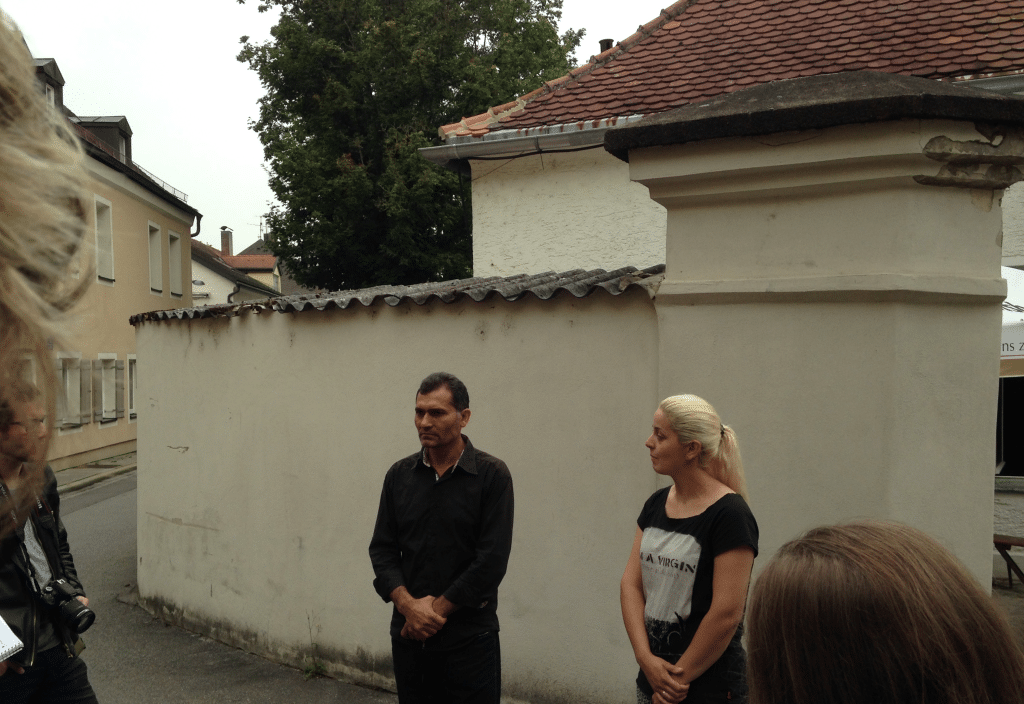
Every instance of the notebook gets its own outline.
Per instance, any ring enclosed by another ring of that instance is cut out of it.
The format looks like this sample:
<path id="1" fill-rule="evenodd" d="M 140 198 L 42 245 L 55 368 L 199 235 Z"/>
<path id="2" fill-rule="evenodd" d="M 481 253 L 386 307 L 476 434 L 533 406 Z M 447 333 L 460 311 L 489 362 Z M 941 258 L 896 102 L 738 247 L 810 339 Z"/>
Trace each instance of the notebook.
<path id="1" fill-rule="evenodd" d="M 23 644 L 4 620 L 0 617 L 0 661 L 6 660 L 23 648 Z"/>

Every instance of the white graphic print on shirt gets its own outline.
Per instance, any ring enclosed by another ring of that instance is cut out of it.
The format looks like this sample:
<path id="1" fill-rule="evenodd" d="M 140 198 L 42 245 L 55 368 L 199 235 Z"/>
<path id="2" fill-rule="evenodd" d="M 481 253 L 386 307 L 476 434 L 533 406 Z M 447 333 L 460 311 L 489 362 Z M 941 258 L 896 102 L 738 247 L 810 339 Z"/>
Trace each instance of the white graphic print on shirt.
<path id="1" fill-rule="evenodd" d="M 672 652 L 681 648 L 685 621 L 689 618 L 696 572 L 701 552 L 701 546 L 692 535 L 649 527 L 643 531 L 640 552 L 640 558 L 645 600 L 645 623 L 653 652 Z"/>

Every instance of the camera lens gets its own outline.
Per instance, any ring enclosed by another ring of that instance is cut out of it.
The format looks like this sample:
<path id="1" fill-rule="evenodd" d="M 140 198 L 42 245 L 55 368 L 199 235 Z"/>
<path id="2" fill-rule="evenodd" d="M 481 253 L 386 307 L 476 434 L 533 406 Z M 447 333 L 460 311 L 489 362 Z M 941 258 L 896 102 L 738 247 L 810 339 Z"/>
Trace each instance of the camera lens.
<path id="1" fill-rule="evenodd" d="M 93 623 L 95 619 L 95 613 L 76 599 L 72 599 L 61 604 L 61 612 L 67 626 L 77 633 L 81 633 L 87 630 Z"/>

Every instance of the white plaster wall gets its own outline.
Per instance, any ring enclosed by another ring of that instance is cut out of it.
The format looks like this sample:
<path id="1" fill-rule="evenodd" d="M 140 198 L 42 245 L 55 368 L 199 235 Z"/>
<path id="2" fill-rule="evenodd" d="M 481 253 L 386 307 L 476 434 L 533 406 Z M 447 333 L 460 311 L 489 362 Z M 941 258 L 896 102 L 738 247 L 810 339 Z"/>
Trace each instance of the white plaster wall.
<path id="1" fill-rule="evenodd" d="M 575 268 L 602 268 L 609 270 L 623 266 L 644 267 L 664 261 L 665 209 L 649 198 L 647 190 L 628 180 L 628 164 L 600 150 L 529 157 L 516 160 L 473 162 L 474 276 L 497 276 L 548 271 L 564 271 Z M 1024 181 L 1007 188 L 1002 199 L 1003 223 L 1002 246 L 1003 265 L 1024 267 Z"/>
<path id="2" fill-rule="evenodd" d="M 1018 182 L 1005 191 L 1002 202 L 1003 216 L 1003 264 L 1007 266 L 1024 267 L 1024 182 Z"/>
<path id="3" fill-rule="evenodd" d="M 848 303 L 842 306 L 802 302 L 658 308 L 662 326 L 661 395 L 690 388 L 713 402 L 725 422 L 734 425 L 740 438 L 752 505 L 761 530 L 761 552 L 755 571 L 785 542 L 815 526 L 861 519 L 892 519 L 915 525 L 936 537 L 970 567 L 984 587 L 990 586 L 996 375 L 987 355 L 998 332 L 998 309 L 987 315 L 971 306 L 949 311 L 946 307 L 882 303 Z M 711 329 L 714 334 L 696 335 L 691 331 Z"/>
<path id="4" fill-rule="evenodd" d="M 722 140 L 631 153 L 631 171 L 668 210 L 666 276 L 658 295 L 661 355 L 659 389 L 664 395 L 684 387 L 706 392 L 728 423 L 737 422 L 749 466 L 748 479 L 766 554 L 810 527 L 863 517 L 901 520 L 931 533 L 959 556 L 987 588 L 991 579 L 992 507 L 1002 283 L 999 273 L 1001 213 L 992 192 L 919 185 L 913 176 L 935 174 L 940 167 L 921 152 L 932 137 L 943 135 L 960 142 L 982 139 L 971 124 L 905 121 L 750 139 Z"/>
<path id="5" fill-rule="evenodd" d="M 665 208 L 651 200 L 645 187 L 629 181 L 628 165 L 600 148 L 581 152 L 545 154 L 504 161 L 473 161 L 472 171 L 474 276 L 507 276 L 515 274 L 602 268 L 608 271 L 627 266 L 643 268 L 664 262 Z"/>
<path id="6" fill-rule="evenodd" d="M 1024 533 L 1024 493 L 1019 490 L 1013 491 L 1001 491 L 997 488 L 994 499 L 994 533 L 1014 536 L 1018 536 Z M 1018 552 L 1023 549 L 1017 548 Z"/>
<path id="7" fill-rule="evenodd" d="M 384 473 L 394 461 L 418 449 L 412 412 L 415 389 L 424 375 L 442 368 L 458 374 L 468 384 L 474 413 L 466 432 L 476 445 L 506 460 L 513 474 L 516 497 L 514 547 L 500 596 L 505 694 L 529 701 L 623 702 L 634 696 L 635 663 L 619 616 L 618 585 L 642 503 L 657 486 L 644 444 L 656 402 L 656 319 L 648 294 L 636 289 L 615 298 L 601 291 L 583 300 L 561 295 L 555 300 L 387 306 L 321 313 L 279 314 L 145 324 L 138 328 L 141 400 L 139 454 L 139 587 L 142 598 L 176 621 L 224 640 L 299 666 L 310 650 L 310 622 L 319 651 L 336 675 L 384 686 L 390 673 L 389 607 L 375 595 L 367 550 Z M 274 397 L 273 413 L 263 404 Z"/>
<path id="8" fill-rule="evenodd" d="M 195 305 L 200 306 L 218 304 L 227 304 L 229 295 L 234 291 L 234 284 L 206 267 L 201 263 L 192 259 L 192 279 L 203 281 L 204 285 L 192 285 L 193 295 L 200 293 L 209 293 L 209 298 L 195 298 Z"/>
<path id="9" fill-rule="evenodd" d="M 631 154 L 631 171 L 667 208 L 667 275 L 653 304 L 640 290 L 576 299 L 465 302 L 142 324 L 137 331 L 140 370 L 139 487 L 139 586 L 142 599 L 178 622 L 286 662 L 301 663 L 313 638 L 332 671 L 363 683 L 386 684 L 390 668 L 387 626 L 390 611 L 372 591 L 367 548 L 384 471 L 395 459 L 416 450 L 411 409 L 415 384 L 429 372 L 446 367 L 468 382 L 474 413 L 468 432 L 475 444 L 507 460 L 516 482 L 517 522 L 512 559 L 500 596 L 506 695 L 533 702 L 629 702 L 636 667 L 619 618 L 617 587 L 639 507 L 656 485 L 643 446 L 655 403 L 666 395 L 692 391 L 708 398 L 740 437 L 762 547 L 755 573 L 780 544 L 813 525 L 866 517 L 898 519 L 921 527 L 950 547 L 986 585 L 990 583 L 994 441 L 998 366 L 1001 211 L 989 192 L 917 185 L 911 176 L 939 169 L 920 149 L 935 134 L 978 139 L 969 125 L 908 123 L 734 141 Z M 261 406 L 268 396 L 278 400 L 272 415 Z"/>

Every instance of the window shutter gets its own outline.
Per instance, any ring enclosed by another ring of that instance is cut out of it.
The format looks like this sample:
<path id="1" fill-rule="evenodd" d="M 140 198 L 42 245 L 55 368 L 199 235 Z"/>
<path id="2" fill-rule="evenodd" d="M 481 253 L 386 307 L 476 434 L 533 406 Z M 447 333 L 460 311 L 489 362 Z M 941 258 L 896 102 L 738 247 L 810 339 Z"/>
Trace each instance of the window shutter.
<path id="1" fill-rule="evenodd" d="M 95 422 L 102 422 L 103 418 L 102 360 L 97 359 L 91 361 L 92 369 L 92 389 L 93 401 L 92 405 L 94 418 Z"/>
<path id="2" fill-rule="evenodd" d="M 58 384 L 56 403 L 56 411 L 57 417 L 51 425 L 51 427 L 58 428 L 68 422 L 67 399 L 66 387 L 64 369 L 64 364 L 62 358 L 55 358 L 55 366 L 54 370 L 56 383 Z"/>
<path id="3" fill-rule="evenodd" d="M 82 425 L 90 423 L 92 419 L 92 381 L 90 372 L 91 366 L 89 360 L 75 360 L 71 363 L 78 367 L 80 376 L 79 421 Z M 73 422 L 73 418 L 68 420 Z"/>
<path id="4" fill-rule="evenodd" d="M 109 242 L 102 239 L 100 241 L 100 247 L 97 252 L 97 272 L 100 277 L 113 282 L 113 277 L 112 254 L 109 248 Z"/>
<path id="5" fill-rule="evenodd" d="M 116 418 L 123 418 L 125 413 L 125 360 L 116 360 L 115 365 L 116 412 Z"/>
<path id="6" fill-rule="evenodd" d="M 98 217 L 97 229 L 99 230 L 97 238 L 96 266 L 97 274 L 102 278 L 110 281 L 114 280 L 113 254 L 112 247 L 112 239 L 109 232 L 104 229 L 105 223 Z"/>

